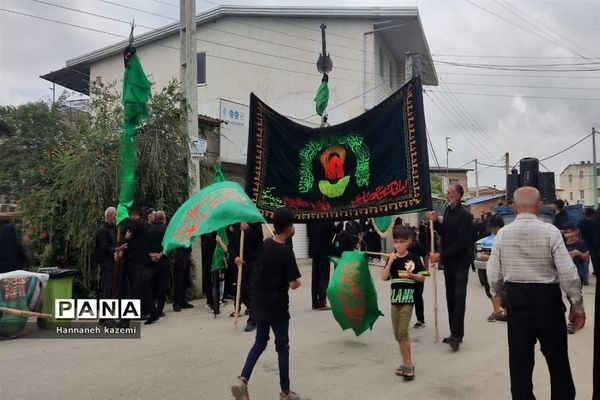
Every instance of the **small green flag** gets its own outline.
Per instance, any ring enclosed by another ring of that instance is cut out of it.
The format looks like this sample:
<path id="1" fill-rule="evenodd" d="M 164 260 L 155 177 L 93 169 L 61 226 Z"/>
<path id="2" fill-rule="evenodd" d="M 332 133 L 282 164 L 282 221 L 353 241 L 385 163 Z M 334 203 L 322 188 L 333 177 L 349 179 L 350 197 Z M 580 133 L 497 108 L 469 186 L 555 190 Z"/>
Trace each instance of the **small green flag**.
<path id="1" fill-rule="evenodd" d="M 343 330 L 352 329 L 357 337 L 368 329 L 372 328 L 378 317 L 383 315 L 378 307 L 376 290 L 368 266 L 366 253 L 358 251 L 345 251 L 339 259 L 331 259 L 336 265 L 335 271 L 327 289 L 327 294 L 334 317 Z"/>
<path id="2" fill-rule="evenodd" d="M 385 238 L 387 235 L 389 229 L 392 225 L 392 216 L 380 216 L 378 217 L 373 217 L 373 224 L 375 231 L 379 234 L 381 238 Z"/>
<path id="3" fill-rule="evenodd" d="M 329 90 L 327 81 L 322 81 L 318 89 L 314 100 L 316 104 L 316 111 L 319 116 L 322 116 L 328 104 L 329 96 Z"/>

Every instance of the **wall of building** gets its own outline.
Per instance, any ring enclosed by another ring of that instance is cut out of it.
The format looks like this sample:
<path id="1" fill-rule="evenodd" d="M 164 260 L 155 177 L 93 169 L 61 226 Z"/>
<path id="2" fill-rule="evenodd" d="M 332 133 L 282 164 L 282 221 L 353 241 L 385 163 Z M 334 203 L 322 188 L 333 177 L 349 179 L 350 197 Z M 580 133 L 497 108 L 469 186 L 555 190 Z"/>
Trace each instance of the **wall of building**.
<path id="1" fill-rule="evenodd" d="M 478 218 L 482 216 L 481 215 L 486 213 L 491 212 L 492 207 L 493 207 L 497 206 L 500 199 L 492 199 L 487 201 L 475 204 L 470 205 L 470 211 L 474 218 Z"/>
<path id="2" fill-rule="evenodd" d="M 600 175 L 597 173 L 600 168 L 600 163 L 595 165 L 591 163 L 585 162 L 586 163 L 570 164 L 560 175 L 560 186 L 562 190 L 561 198 L 571 204 L 583 204 L 587 206 L 593 205 L 593 180 L 596 179 L 597 189 L 596 197 L 600 201 Z"/>

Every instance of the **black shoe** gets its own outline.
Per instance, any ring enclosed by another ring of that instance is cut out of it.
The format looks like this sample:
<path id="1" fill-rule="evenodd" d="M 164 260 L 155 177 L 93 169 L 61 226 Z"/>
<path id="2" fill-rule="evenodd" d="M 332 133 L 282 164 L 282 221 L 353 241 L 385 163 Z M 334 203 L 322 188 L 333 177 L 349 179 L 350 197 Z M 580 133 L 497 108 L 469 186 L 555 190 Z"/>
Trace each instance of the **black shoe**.
<path id="1" fill-rule="evenodd" d="M 244 315 L 248 315 L 249 317 L 250 313 L 250 309 L 246 308 Z"/>
<path id="2" fill-rule="evenodd" d="M 149 319 L 150 317 L 150 315 L 148 314 L 144 315 L 142 315 L 141 320 L 145 321 Z"/>
<path id="3" fill-rule="evenodd" d="M 247 324 L 244 330 L 246 332 L 250 332 L 256 329 L 256 325 L 251 324 Z"/>
<path id="4" fill-rule="evenodd" d="M 461 341 L 458 339 L 453 337 L 449 337 L 447 342 L 446 343 L 450 345 L 451 349 L 455 352 L 459 350 Z"/>
<path id="5" fill-rule="evenodd" d="M 149 325 L 157 321 L 158 321 L 159 317 L 154 315 L 152 316 L 150 316 L 144 323 L 144 325 Z"/>
<path id="6" fill-rule="evenodd" d="M 163 312 L 161 312 L 160 315 L 160 317 L 166 317 L 166 314 Z"/>
<path id="7" fill-rule="evenodd" d="M 443 338 L 442 343 L 449 343 L 451 338 L 452 340 L 453 338 L 452 336 L 448 336 L 448 337 Z M 462 339 L 459 339 L 459 343 L 462 343 Z"/>
<path id="8" fill-rule="evenodd" d="M 182 307 L 180 308 L 185 309 L 194 308 L 194 305 L 191 304 L 187 302 L 186 302 L 180 306 Z"/>
<path id="9" fill-rule="evenodd" d="M 181 306 L 177 305 L 174 304 L 173 306 L 173 310 L 176 312 L 180 312 L 182 308 Z"/>

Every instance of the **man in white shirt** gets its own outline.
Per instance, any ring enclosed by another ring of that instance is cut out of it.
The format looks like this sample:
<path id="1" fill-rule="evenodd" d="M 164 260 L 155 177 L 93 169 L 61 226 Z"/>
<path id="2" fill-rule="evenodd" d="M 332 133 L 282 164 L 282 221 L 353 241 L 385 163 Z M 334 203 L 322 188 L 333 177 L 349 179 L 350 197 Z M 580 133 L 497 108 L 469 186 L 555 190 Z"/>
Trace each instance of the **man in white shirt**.
<path id="1" fill-rule="evenodd" d="M 580 278 L 565 246 L 560 231 L 555 227 L 536 218 L 541 206 L 539 191 L 532 187 L 523 187 L 514 192 L 514 208 L 517 216 L 514 222 L 501 229 L 497 234 L 487 266 L 487 274 L 492 294 L 498 297 L 505 306 L 508 317 L 509 364 L 513 399 L 534 400 L 532 378 L 535 344 L 538 339 L 549 368 L 551 383 L 551 399 L 570 400 L 575 399 L 575 389 L 569 364 L 567 342 L 567 328 L 564 316 L 566 310 L 561 293 L 561 288 L 565 291 L 571 303 L 571 310 L 569 318 L 574 325 L 582 327 L 585 321 Z"/>

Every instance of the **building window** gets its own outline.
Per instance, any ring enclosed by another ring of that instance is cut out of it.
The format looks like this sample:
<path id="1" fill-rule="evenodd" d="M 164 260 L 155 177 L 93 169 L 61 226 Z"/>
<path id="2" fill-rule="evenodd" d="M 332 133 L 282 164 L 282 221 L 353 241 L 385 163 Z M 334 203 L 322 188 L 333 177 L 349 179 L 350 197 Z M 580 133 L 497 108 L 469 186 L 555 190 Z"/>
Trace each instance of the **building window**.
<path id="1" fill-rule="evenodd" d="M 600 176 L 600 168 L 597 168 L 596 171 L 596 176 Z"/>
<path id="2" fill-rule="evenodd" d="M 584 176 L 584 171 L 582 170 L 580 171 L 579 172 L 579 177 L 581 180 Z"/>
<path id="3" fill-rule="evenodd" d="M 394 85 L 393 84 L 393 67 L 391 61 L 389 64 L 389 84 L 391 89 L 393 89 Z"/>
<path id="4" fill-rule="evenodd" d="M 570 192 L 569 195 L 569 200 L 572 201 L 573 201 L 573 192 Z"/>
<path id="5" fill-rule="evenodd" d="M 397 63 L 396 68 L 397 72 L 396 77 L 396 84 L 398 87 L 403 85 L 404 84 L 403 79 L 404 77 L 402 72 L 403 70 L 403 65 L 399 63 Z"/>
<path id="6" fill-rule="evenodd" d="M 379 51 L 379 62 L 380 70 L 379 72 L 381 77 L 383 78 L 384 76 L 384 61 L 383 54 L 383 50 L 380 46 Z"/>
<path id="7" fill-rule="evenodd" d="M 584 199 L 585 197 L 585 192 L 584 190 L 580 190 L 580 199 Z"/>
<path id="8" fill-rule="evenodd" d="M 197 84 L 200 85 L 205 85 L 206 83 L 206 54 L 207 53 L 203 52 L 201 53 L 197 53 Z"/>
<path id="9" fill-rule="evenodd" d="M 573 178 L 572 174 L 569 174 L 568 177 L 568 181 L 571 182 L 572 182 L 572 178 Z"/>

